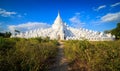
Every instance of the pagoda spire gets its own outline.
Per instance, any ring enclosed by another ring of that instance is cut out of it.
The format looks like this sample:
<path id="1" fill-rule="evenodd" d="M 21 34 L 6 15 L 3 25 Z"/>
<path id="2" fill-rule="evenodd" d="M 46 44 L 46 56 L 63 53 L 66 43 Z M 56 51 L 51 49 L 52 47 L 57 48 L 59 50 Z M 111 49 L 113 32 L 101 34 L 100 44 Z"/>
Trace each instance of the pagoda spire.
<path id="1" fill-rule="evenodd" d="M 63 22 L 60 16 L 60 12 L 58 10 L 58 14 L 55 20 L 53 26 L 52 24 L 52 28 L 59 29 L 62 25 L 63 27 Z"/>
<path id="2" fill-rule="evenodd" d="M 58 15 L 60 18 L 60 13 L 58 9 Z"/>
<path id="3" fill-rule="evenodd" d="M 54 22 L 54 23 L 59 24 L 63 23 L 61 17 L 60 16 L 60 12 L 58 10 L 58 14 Z"/>
<path id="4" fill-rule="evenodd" d="M 58 9 L 58 14 L 57 18 L 61 19 L 60 15 L 60 11 Z"/>

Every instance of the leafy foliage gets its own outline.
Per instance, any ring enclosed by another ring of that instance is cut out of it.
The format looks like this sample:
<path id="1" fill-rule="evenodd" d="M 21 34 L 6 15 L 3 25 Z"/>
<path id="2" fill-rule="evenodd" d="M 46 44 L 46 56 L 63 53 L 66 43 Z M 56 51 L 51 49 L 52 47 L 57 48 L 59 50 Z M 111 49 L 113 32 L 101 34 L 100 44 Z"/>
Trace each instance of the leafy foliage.
<path id="1" fill-rule="evenodd" d="M 11 36 L 11 32 L 7 32 L 3 33 L 0 32 L 0 37 L 10 38 L 9 37 Z"/>
<path id="2" fill-rule="evenodd" d="M 120 23 L 118 23 L 116 28 L 113 28 L 115 29 L 105 31 L 105 33 L 112 33 L 110 34 L 115 35 L 116 39 L 120 39 Z"/>
<path id="3" fill-rule="evenodd" d="M 70 40 L 72 41 L 66 41 L 65 44 L 65 51 L 64 49 L 65 55 L 68 59 L 73 70 L 76 70 L 76 69 L 74 69 L 74 67 L 76 68 L 77 66 L 77 71 L 78 70 L 82 71 L 80 70 L 87 71 L 119 71 L 120 69 L 120 51 L 119 53 L 120 49 L 120 40 L 118 41 L 106 41 L 102 42 L 104 41 L 98 42 L 89 42 L 85 40 L 84 41 L 74 40 L 76 41 Z"/>
<path id="4" fill-rule="evenodd" d="M 120 23 L 118 23 L 116 28 L 111 30 L 111 33 L 116 36 L 116 39 L 120 39 Z"/>
<path id="5" fill-rule="evenodd" d="M 38 38 L 25 39 L 21 38 L 2 38 L 1 36 L 0 41 L 0 71 L 42 71 L 40 70 L 45 71 L 49 68 L 47 67 L 49 67 L 47 63 L 46 63 L 48 59 L 56 56 L 57 52 L 57 47 L 56 49 L 57 45 L 56 44 L 54 44 L 58 42 L 55 40 L 49 40 L 48 38 L 44 39 Z"/>

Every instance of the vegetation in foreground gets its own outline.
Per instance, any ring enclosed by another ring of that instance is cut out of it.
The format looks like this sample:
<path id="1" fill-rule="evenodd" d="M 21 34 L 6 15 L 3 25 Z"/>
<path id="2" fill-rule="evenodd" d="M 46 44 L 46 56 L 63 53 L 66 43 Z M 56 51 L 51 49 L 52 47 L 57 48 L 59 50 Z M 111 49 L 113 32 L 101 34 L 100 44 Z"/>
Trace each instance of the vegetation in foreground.
<path id="1" fill-rule="evenodd" d="M 54 58 L 57 54 L 57 48 L 58 42 L 55 40 L 49 40 L 49 38 L 44 39 L 40 38 L 22 39 L 24 38 L 4 38 L 0 37 L 0 71 L 48 71 L 50 64 L 49 59 L 50 59 Z M 119 71 L 120 69 L 120 40 L 114 41 L 104 41 L 90 42 L 85 40 L 81 41 L 77 40 L 70 40 L 68 41 L 63 41 L 64 43 L 64 49 L 65 55 L 67 58 L 69 62 L 69 66 L 71 69 L 71 71 Z"/>
<path id="2" fill-rule="evenodd" d="M 48 69 L 49 65 L 49 59 L 54 58 L 56 56 L 57 52 L 57 48 L 56 48 L 58 43 L 57 42 L 56 40 L 49 40 L 49 38 L 44 39 L 40 38 L 22 39 L 24 38 L 4 38 L 0 37 L 0 71 L 46 71 Z"/>
<path id="3" fill-rule="evenodd" d="M 120 71 L 120 40 L 116 41 L 107 41 L 95 42 L 91 42 L 84 40 L 85 41 L 73 40 L 75 41 L 71 40 L 70 41 L 66 41 L 64 42 L 65 44 L 64 48 L 65 47 L 64 53 L 65 51 L 65 55 L 69 61 L 70 64 L 69 65 L 71 71 Z"/>

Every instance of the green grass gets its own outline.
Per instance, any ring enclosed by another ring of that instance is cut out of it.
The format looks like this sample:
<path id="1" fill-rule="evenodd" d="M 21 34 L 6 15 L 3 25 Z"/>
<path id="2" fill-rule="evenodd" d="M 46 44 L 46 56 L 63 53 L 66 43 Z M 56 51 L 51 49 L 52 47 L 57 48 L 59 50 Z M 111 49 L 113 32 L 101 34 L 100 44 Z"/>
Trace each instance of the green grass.
<path id="1" fill-rule="evenodd" d="M 85 40 L 81 41 L 77 40 L 69 40 L 71 41 L 66 41 L 65 44 L 65 51 L 64 49 L 65 55 L 68 59 L 70 63 L 70 67 L 74 70 L 74 67 L 77 66 L 77 69 L 88 71 L 119 71 L 120 69 L 120 40 L 118 41 L 109 41 L 93 42 L 92 41 L 90 42 Z"/>
<path id="2" fill-rule="evenodd" d="M 50 63 L 49 60 L 56 57 L 57 53 L 57 48 L 58 44 L 57 40 L 51 40 L 48 38 L 43 38 L 45 39 L 39 38 L 32 38 L 28 39 L 20 38 L 4 38 L 0 37 L 0 71 L 47 71 L 49 67 Z M 120 40 L 116 41 L 96 41 L 98 42 L 93 41 L 89 41 L 85 40 L 81 41 L 77 40 L 71 40 L 67 41 L 63 41 L 64 43 L 64 51 L 65 55 L 69 62 L 69 65 L 72 69 L 72 71 L 78 70 L 79 71 L 119 71 L 120 69 Z"/>
<path id="3" fill-rule="evenodd" d="M 0 71 L 42 71 L 40 70 L 44 71 L 48 71 L 47 70 L 49 66 L 48 61 L 50 58 L 54 58 L 56 56 L 57 52 L 57 46 L 58 42 L 55 40 L 49 40 L 47 37 L 46 39 L 38 38 L 25 39 L 21 38 L 2 38 L 1 36 L 0 41 Z"/>

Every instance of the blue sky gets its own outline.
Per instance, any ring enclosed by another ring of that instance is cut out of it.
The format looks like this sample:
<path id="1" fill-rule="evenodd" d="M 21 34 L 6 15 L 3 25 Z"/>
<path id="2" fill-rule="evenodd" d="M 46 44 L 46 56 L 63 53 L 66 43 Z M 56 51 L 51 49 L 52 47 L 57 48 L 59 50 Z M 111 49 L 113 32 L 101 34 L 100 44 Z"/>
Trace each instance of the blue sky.
<path id="1" fill-rule="evenodd" d="M 120 0 L 0 0 L 0 31 L 12 30 L 16 29 L 21 30 L 28 30 L 40 27 L 48 27 L 53 24 L 54 21 L 57 15 L 59 9 L 62 18 L 64 22 L 65 22 L 70 26 L 78 28 L 82 27 L 83 28 L 89 29 L 97 31 L 101 31 L 108 30 L 114 28 L 115 28 L 117 23 L 120 22 Z"/>

